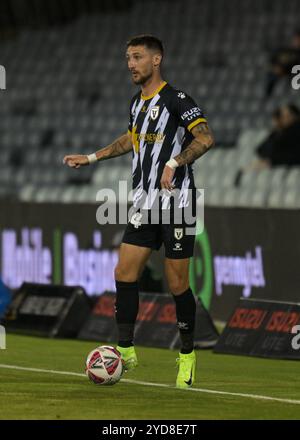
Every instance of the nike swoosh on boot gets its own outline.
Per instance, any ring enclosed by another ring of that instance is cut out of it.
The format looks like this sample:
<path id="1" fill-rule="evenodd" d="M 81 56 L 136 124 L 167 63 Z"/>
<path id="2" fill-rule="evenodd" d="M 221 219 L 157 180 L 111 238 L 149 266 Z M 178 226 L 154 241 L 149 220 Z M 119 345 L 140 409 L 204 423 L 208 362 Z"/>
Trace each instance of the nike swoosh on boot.
<path id="1" fill-rule="evenodd" d="M 191 370 L 190 379 L 188 381 L 184 381 L 186 384 L 190 386 L 192 383 L 192 372 Z"/>

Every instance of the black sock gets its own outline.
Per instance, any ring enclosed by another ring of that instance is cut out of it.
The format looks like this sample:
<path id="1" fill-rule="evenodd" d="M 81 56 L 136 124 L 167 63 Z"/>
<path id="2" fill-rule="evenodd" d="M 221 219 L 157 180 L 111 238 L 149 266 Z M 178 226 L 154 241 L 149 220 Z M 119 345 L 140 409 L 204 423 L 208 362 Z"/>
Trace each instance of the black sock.
<path id="1" fill-rule="evenodd" d="M 194 332 L 195 324 L 196 304 L 194 296 L 191 289 L 189 287 L 186 291 L 179 295 L 173 295 L 175 302 L 176 306 L 177 324 L 180 334 L 182 346 L 181 351 L 182 354 L 187 354 L 192 352 L 194 348 Z"/>
<path id="2" fill-rule="evenodd" d="M 119 338 L 118 346 L 123 347 L 129 347 L 133 345 L 134 332 L 134 328 L 136 319 L 138 313 L 139 305 L 139 301 L 138 282 L 128 282 L 116 281 L 116 287 L 115 316 L 118 328 Z"/>

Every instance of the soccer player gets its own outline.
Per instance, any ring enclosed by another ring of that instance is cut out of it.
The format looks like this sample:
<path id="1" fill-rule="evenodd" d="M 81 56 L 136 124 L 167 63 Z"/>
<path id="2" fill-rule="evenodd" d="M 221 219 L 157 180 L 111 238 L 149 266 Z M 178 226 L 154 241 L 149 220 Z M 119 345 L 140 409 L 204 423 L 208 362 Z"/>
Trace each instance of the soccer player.
<path id="1" fill-rule="evenodd" d="M 196 368 L 196 356 L 194 350 L 194 334 L 196 305 L 194 296 L 189 284 L 189 260 L 193 253 L 195 235 L 186 234 L 186 224 L 184 218 L 181 224 L 176 224 L 174 215 L 170 215 L 170 220 L 168 224 L 163 223 L 161 215 L 155 224 L 143 222 L 144 210 L 150 210 L 159 191 L 158 213 L 172 208 L 171 197 L 173 191 L 179 190 L 182 208 L 195 201 L 195 197 L 185 199 L 183 195 L 185 191 L 195 189 L 192 167 L 192 163 L 210 149 L 214 142 L 212 133 L 202 112 L 193 99 L 185 93 L 174 88 L 162 79 L 161 68 L 164 52 L 162 42 L 152 35 L 141 35 L 128 40 L 126 54 L 128 66 L 134 84 L 140 86 L 140 90 L 133 98 L 130 105 L 130 118 L 128 131 L 111 144 L 90 155 L 69 155 L 64 157 L 64 162 L 71 167 L 78 168 L 95 162 L 99 162 L 132 152 L 133 168 L 133 205 L 142 209 L 133 214 L 126 228 L 120 250 L 119 261 L 115 269 L 116 291 L 115 313 L 119 334 L 118 349 L 124 361 L 126 371 L 132 369 L 138 365 L 134 344 L 134 328 L 139 306 L 139 296 L 138 279 L 152 251 L 160 248 L 163 242 L 165 249 L 165 271 L 169 288 L 175 301 L 177 321 L 181 339 L 181 349 L 177 360 L 178 370 L 176 384 L 177 388 L 188 388 L 194 383 Z M 146 193 L 149 197 L 141 197 Z"/>

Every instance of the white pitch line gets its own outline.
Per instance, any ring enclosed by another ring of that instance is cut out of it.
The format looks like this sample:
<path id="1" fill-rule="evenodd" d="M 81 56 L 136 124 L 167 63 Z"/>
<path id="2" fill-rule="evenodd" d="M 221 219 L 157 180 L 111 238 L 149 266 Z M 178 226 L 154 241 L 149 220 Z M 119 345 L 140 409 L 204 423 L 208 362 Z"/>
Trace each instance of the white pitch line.
<path id="1" fill-rule="evenodd" d="M 231 392 L 206 389 L 198 388 L 178 389 L 172 385 L 157 383 L 147 382 L 129 379 L 121 379 L 121 382 L 147 386 L 168 388 L 170 389 L 194 392 L 223 395 L 228 396 L 242 397 L 270 401 L 300 405 L 300 400 L 287 399 L 261 395 L 242 393 Z M 33 372 L 42 373 L 48 373 L 53 374 L 73 376 L 82 377 L 86 377 L 86 375 L 82 373 L 63 371 L 43 369 L 24 367 L 12 365 L 4 364 L 0 364 L 0 368 Z"/>

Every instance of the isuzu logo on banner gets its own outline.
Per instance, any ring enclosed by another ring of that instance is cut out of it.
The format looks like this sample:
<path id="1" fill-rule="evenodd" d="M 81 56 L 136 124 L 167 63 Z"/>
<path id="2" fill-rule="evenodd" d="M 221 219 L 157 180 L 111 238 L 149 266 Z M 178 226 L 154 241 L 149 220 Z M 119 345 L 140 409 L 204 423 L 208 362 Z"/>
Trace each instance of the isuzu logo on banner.
<path id="1" fill-rule="evenodd" d="M 300 335 L 298 335 L 298 329 L 300 332 L 300 304 L 288 303 L 264 300 L 248 299 L 241 299 L 232 314 L 214 350 L 217 353 L 245 354 L 247 355 L 277 358 L 300 359 Z"/>

